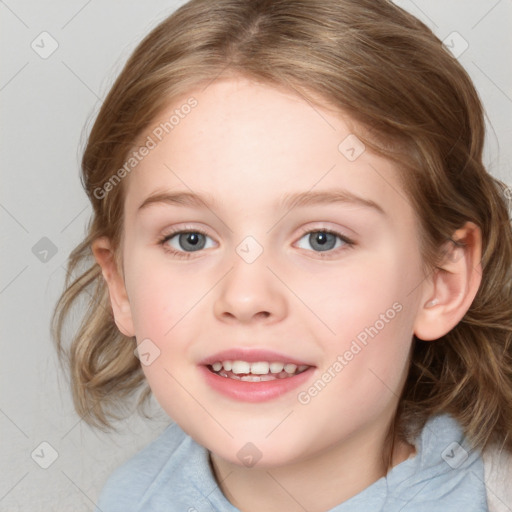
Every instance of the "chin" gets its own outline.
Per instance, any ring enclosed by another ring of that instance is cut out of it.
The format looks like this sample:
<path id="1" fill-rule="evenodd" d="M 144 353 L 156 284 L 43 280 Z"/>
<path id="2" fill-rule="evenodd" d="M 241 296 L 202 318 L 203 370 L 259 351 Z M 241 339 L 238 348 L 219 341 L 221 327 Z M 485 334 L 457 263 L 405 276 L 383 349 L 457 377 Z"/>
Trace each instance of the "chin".
<path id="1" fill-rule="evenodd" d="M 271 442 L 270 440 L 258 442 L 230 440 L 229 444 L 224 442 L 219 446 L 209 443 L 208 449 L 218 457 L 232 464 L 242 467 L 260 469 L 271 469 L 283 466 L 297 462 L 300 459 L 298 446 L 294 445 L 282 445 L 284 444 L 276 439 Z"/>

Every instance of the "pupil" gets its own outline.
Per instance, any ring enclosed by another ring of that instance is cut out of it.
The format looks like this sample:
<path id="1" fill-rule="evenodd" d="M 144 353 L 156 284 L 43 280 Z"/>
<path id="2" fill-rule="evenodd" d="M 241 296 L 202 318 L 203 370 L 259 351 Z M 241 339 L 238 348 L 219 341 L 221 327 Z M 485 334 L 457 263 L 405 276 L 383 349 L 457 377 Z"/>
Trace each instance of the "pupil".
<path id="1" fill-rule="evenodd" d="M 188 241 L 194 245 L 198 244 L 197 243 L 197 238 L 196 234 L 192 233 L 193 234 L 189 234 L 189 239 Z M 195 242 L 193 241 L 195 238 Z"/>
<path id="2" fill-rule="evenodd" d="M 188 249 L 193 251 L 202 249 L 204 245 L 204 240 L 202 243 L 201 237 L 205 236 L 200 233 L 181 233 L 180 236 L 179 241 L 182 248 L 186 250 Z"/>
<path id="3" fill-rule="evenodd" d="M 334 234 L 323 232 L 310 233 L 310 240 L 311 246 L 315 249 L 322 251 L 329 250 L 334 247 L 336 242 L 336 238 Z"/>

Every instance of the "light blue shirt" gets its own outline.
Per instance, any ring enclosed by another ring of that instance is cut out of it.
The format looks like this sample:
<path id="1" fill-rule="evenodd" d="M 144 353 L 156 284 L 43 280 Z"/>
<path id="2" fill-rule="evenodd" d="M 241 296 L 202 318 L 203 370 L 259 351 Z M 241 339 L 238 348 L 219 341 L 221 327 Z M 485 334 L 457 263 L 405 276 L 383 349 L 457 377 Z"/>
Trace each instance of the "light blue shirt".
<path id="1" fill-rule="evenodd" d="M 392 468 L 387 474 L 356 495 L 333 508 L 328 512 L 400 512 L 482 512 L 488 510 L 482 457 L 480 452 L 472 450 L 459 425 L 451 415 L 443 414 L 429 419 L 415 442 L 416 454 Z M 95 512 L 239 512 L 225 497 L 217 484 L 209 463 L 209 454 L 206 448 L 198 444 L 176 424 L 171 424 L 158 438 L 120 467 L 111 475 L 103 489 Z"/>

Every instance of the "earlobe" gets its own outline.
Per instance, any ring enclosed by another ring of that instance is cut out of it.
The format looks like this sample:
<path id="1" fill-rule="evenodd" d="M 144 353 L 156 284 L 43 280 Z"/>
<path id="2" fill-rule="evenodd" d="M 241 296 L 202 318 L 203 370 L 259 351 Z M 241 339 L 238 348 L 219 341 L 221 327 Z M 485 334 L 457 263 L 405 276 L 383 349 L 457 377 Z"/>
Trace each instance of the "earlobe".
<path id="1" fill-rule="evenodd" d="M 432 276 L 424 288 L 427 296 L 423 298 L 414 326 L 414 334 L 421 340 L 435 340 L 445 335 L 457 325 L 466 313 L 474 299 L 480 286 L 482 274 L 481 259 L 482 244 L 480 227 L 471 222 L 467 222 L 463 227 L 455 232 L 452 237 L 442 248 L 443 256 L 440 266 L 434 269 Z"/>
<path id="2" fill-rule="evenodd" d="M 94 240 L 91 247 L 95 260 L 101 268 L 103 277 L 106 281 L 115 322 L 120 331 L 127 336 L 131 337 L 135 336 L 130 305 L 124 282 L 116 263 L 114 251 L 111 245 L 110 240 L 106 237 L 101 237 Z"/>

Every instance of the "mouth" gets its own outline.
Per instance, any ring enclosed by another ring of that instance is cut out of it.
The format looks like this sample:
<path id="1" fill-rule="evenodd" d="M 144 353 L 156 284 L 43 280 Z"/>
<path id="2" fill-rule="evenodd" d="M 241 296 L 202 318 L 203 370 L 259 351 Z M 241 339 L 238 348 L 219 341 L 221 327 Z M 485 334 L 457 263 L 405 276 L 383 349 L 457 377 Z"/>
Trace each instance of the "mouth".
<path id="1" fill-rule="evenodd" d="M 199 368 L 204 376 L 206 382 L 212 390 L 237 401 L 252 402 L 259 402 L 280 397 L 287 394 L 297 387 L 306 383 L 314 374 L 315 366 L 289 356 L 271 351 L 260 350 L 234 349 L 216 354 L 205 359 L 199 364 Z"/>
<path id="2" fill-rule="evenodd" d="M 304 372 L 312 366 L 306 365 L 298 365 L 291 363 L 260 361 L 253 362 L 238 360 L 227 360 L 223 361 L 217 361 L 207 367 L 211 372 L 226 378 L 248 382 L 262 382 L 289 378 Z"/>

